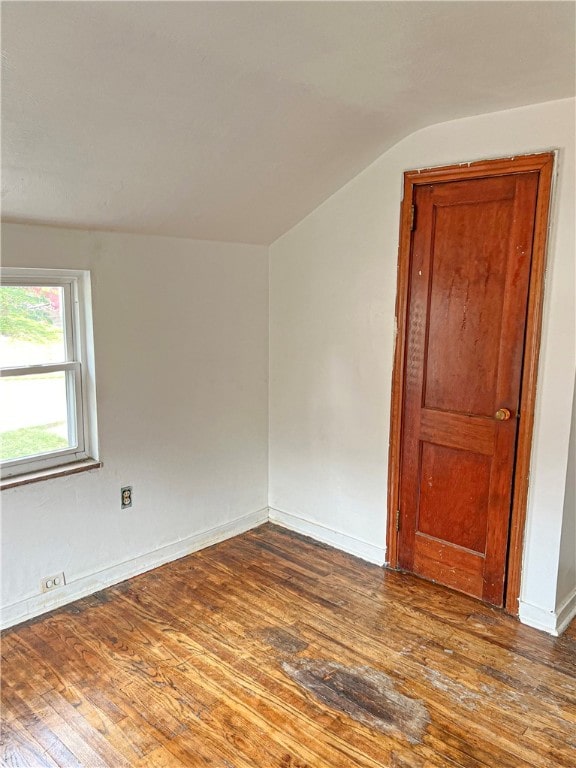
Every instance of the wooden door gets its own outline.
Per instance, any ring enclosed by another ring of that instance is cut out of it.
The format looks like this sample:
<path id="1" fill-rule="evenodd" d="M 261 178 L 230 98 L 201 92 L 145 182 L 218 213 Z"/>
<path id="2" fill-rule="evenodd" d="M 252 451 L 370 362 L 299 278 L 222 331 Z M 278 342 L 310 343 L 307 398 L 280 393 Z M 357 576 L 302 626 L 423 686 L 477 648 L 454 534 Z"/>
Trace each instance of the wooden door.
<path id="1" fill-rule="evenodd" d="M 503 604 L 520 401 L 521 380 L 539 177 L 537 171 L 420 184 L 414 187 L 415 221 L 411 241 L 405 338 L 399 492 L 398 566 L 499 606 Z"/>

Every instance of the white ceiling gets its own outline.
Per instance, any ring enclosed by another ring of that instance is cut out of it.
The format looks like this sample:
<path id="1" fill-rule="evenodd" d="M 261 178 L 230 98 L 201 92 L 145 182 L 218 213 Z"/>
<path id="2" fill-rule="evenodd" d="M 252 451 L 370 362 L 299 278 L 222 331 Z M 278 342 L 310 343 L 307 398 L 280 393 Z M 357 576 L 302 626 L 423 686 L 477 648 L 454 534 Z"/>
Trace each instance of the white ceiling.
<path id="1" fill-rule="evenodd" d="M 463 2 L 3 2 L 2 7 L 3 34 L 2 179 L 3 216 L 7 220 L 254 243 L 272 242 L 395 142 L 424 125 L 574 95 L 574 2 Z"/>

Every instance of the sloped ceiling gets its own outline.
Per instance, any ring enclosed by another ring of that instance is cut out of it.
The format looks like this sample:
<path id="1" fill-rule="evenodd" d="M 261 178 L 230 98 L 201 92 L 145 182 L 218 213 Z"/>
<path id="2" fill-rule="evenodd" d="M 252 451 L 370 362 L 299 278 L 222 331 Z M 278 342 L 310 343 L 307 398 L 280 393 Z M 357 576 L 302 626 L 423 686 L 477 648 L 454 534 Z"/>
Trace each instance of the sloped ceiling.
<path id="1" fill-rule="evenodd" d="M 7 2 L 3 3 L 2 201 L 4 219 L 90 228 L 253 243 L 272 242 L 399 139 L 424 126 L 461 117 L 574 95 L 574 3 L 568 2 Z"/>

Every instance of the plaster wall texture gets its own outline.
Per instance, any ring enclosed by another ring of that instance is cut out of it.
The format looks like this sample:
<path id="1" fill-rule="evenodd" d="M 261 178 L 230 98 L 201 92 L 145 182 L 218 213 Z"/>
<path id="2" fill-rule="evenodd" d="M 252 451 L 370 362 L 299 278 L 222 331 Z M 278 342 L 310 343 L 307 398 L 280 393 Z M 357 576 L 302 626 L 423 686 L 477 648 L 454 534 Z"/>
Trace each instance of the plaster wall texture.
<path id="1" fill-rule="evenodd" d="M 2 491 L 2 604 L 7 620 L 37 612 L 56 601 L 90 591 L 184 553 L 214 529 L 230 536 L 238 526 L 254 524 L 267 517 L 268 253 L 264 247 L 149 236 L 95 233 L 43 227 L 5 224 L 2 231 L 2 265 L 91 269 L 100 455 L 103 469 Z M 68 584 L 39 602 L 40 578 L 64 571 Z M 134 507 L 120 510 L 120 487 L 133 485 Z"/>
<path id="2" fill-rule="evenodd" d="M 384 559 L 390 399 L 395 327 L 396 274 L 402 175 L 405 170 L 557 149 L 558 156 L 549 241 L 542 338 L 520 603 L 532 612 L 531 623 L 550 629 L 556 607 L 558 573 L 573 573 L 564 563 L 575 555 L 573 546 L 560 547 L 564 508 L 575 361 L 574 260 L 574 99 L 567 99 L 462 119 L 428 127 L 403 139 L 270 247 L 270 442 L 269 507 L 301 527 L 336 531 L 354 547 L 354 542 L 376 546 Z"/>

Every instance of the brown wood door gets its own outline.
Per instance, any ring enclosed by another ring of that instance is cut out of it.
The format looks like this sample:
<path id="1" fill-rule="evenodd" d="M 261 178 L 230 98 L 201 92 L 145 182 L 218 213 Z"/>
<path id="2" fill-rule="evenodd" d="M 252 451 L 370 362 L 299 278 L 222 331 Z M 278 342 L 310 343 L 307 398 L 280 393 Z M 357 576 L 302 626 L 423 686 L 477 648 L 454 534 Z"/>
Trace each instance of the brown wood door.
<path id="1" fill-rule="evenodd" d="M 420 185 L 414 188 L 415 224 L 412 239 L 406 334 L 399 499 L 400 505 L 398 563 L 400 567 L 500 606 L 503 602 L 520 396 L 521 376 L 538 183 L 537 171 Z"/>

